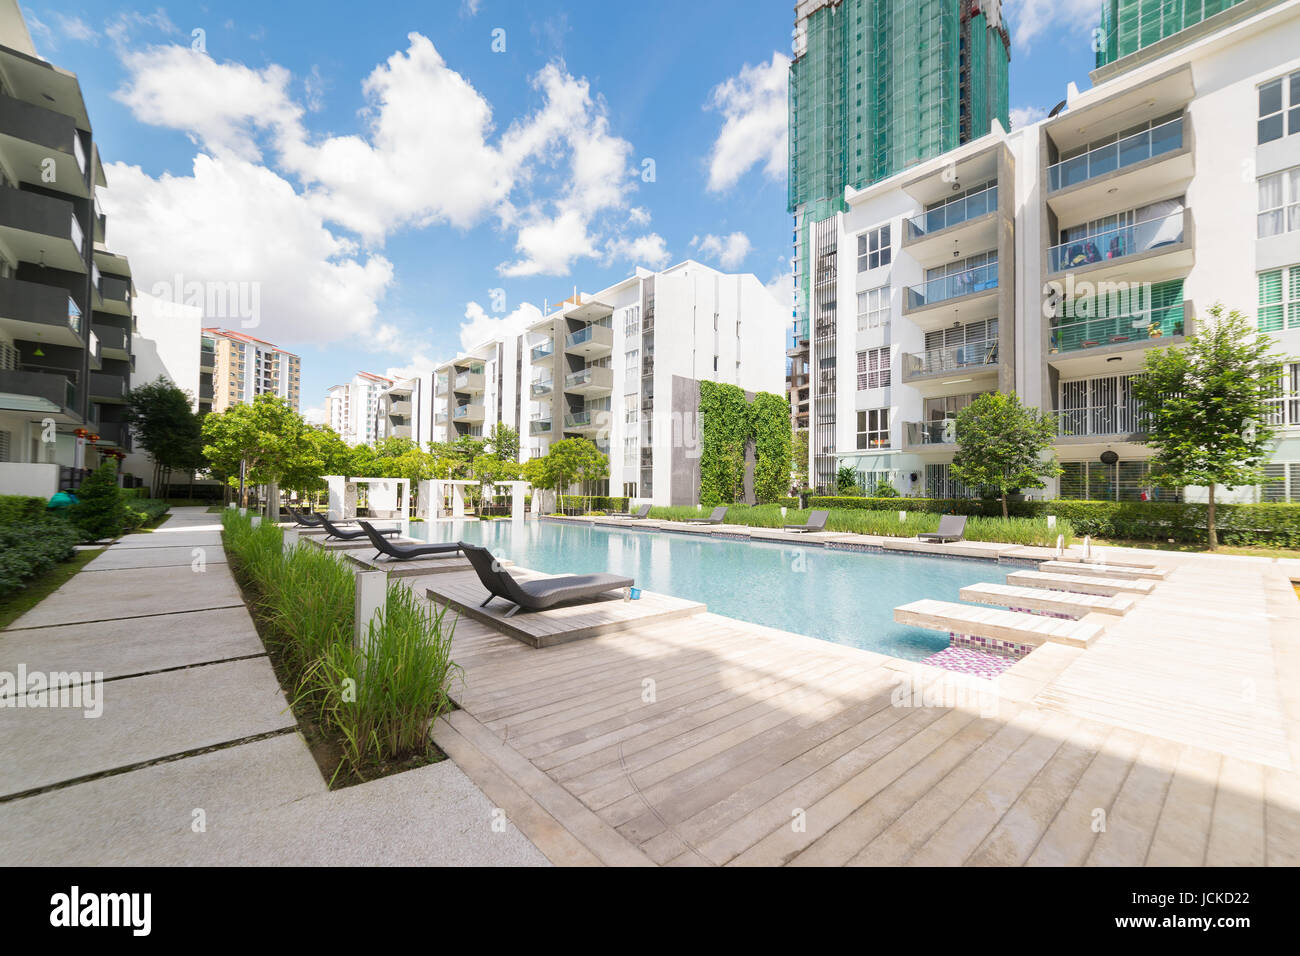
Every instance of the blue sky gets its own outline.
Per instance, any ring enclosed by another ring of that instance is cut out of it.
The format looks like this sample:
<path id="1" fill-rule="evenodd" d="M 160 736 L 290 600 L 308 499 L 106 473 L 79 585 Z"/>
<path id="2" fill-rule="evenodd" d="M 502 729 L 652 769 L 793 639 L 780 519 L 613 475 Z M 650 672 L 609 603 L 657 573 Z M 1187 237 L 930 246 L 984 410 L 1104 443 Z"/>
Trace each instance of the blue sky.
<path id="1" fill-rule="evenodd" d="M 162 281 L 240 282 L 257 293 L 256 325 L 245 330 L 303 355 L 303 408 L 322 405 L 325 389 L 359 370 L 419 371 L 500 327 L 518 327 L 537 305 L 617 281 L 639 264 L 662 266 L 690 256 L 785 288 L 790 226 L 785 210 L 783 57 L 789 50 L 793 11 L 789 0 L 630 3 L 458 1 L 359 4 L 278 2 L 119 4 L 99 1 L 23 4 L 37 49 L 47 59 L 79 75 L 108 177 L 109 247 L 131 257 L 141 292 Z M 1032 118 L 1064 98 L 1068 81 L 1087 87 L 1097 0 L 1009 0 L 1004 7 L 1012 30 L 1011 104 Z M 239 316 L 213 316 L 210 323 L 239 327 Z"/>

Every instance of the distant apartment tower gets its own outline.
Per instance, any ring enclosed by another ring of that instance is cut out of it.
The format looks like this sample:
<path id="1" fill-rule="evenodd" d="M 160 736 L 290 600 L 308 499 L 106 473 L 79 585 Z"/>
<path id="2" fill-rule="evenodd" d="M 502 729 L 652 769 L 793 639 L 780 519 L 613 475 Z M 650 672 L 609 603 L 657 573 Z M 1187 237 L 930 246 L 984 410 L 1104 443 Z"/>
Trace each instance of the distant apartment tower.
<path id="1" fill-rule="evenodd" d="M 794 55 L 790 70 L 789 117 L 790 152 L 788 209 L 794 217 L 795 344 L 807 336 L 812 387 L 810 444 L 816 449 L 813 483 L 826 490 L 833 479 L 834 457 L 837 300 L 835 286 L 838 248 L 833 217 L 846 211 L 845 188 L 861 189 L 988 133 L 995 118 L 1005 130 L 1009 125 L 1008 83 L 1009 39 L 998 0 L 803 0 L 795 6 Z M 844 249 L 846 261 L 855 255 L 878 258 L 890 240 L 889 235 L 862 236 L 858 249 Z"/>
<path id="2" fill-rule="evenodd" d="M 299 407 L 301 394 L 301 357 L 263 340 L 238 332 L 216 328 L 202 329 L 200 373 L 211 374 L 212 393 L 210 410 L 220 413 L 232 405 L 251 402 L 259 394 L 270 394 L 287 399 L 295 410 Z M 213 346 L 209 354 L 206 343 L 210 340 Z"/>
<path id="3" fill-rule="evenodd" d="M 522 440 L 531 458 L 545 454 L 553 442 L 570 437 L 588 437 L 609 459 L 609 479 L 596 490 L 661 505 L 695 504 L 698 500 L 698 409 L 700 380 L 734 384 L 749 392 L 783 393 L 785 374 L 783 358 L 786 311 L 754 275 L 730 275 L 689 260 L 660 272 L 638 269 L 635 275 L 598 292 L 569 298 L 528 331 L 532 371 L 527 383 L 528 429 Z"/>
<path id="4" fill-rule="evenodd" d="M 499 422 L 520 432 L 521 458 L 526 460 L 528 444 L 523 427 L 528 401 L 522 392 L 531 375 L 532 363 L 524 334 L 495 337 L 435 369 L 433 441 L 455 441 L 459 436 L 487 437 Z"/>
<path id="5" fill-rule="evenodd" d="M 1093 38 L 1097 73 L 1093 79 L 1100 81 L 1192 41 L 1213 33 L 1264 8 L 1278 5 L 1285 0 L 1105 0 L 1101 5 L 1101 20 Z"/>
<path id="6" fill-rule="evenodd" d="M 105 453 L 129 452 L 132 438 L 123 417 L 132 380 L 135 323 L 131 269 L 127 259 L 104 246 L 107 223 L 95 194 L 107 182 L 77 76 L 38 57 L 18 6 L 13 0 L 0 0 L 0 225 L 0 493 L 48 494 L 78 484 L 81 468 L 97 467 Z"/>
<path id="7" fill-rule="evenodd" d="M 430 435 L 430 410 L 427 393 L 430 384 L 419 376 L 395 381 L 379 393 L 376 402 L 376 416 L 375 435 L 377 440 L 392 437 L 409 439 L 421 444 L 427 443 Z"/>
<path id="8" fill-rule="evenodd" d="M 351 382 L 332 387 L 328 390 L 326 423 L 349 445 L 372 444 L 380 437 L 377 414 L 381 395 L 395 384 L 392 379 L 366 372 L 358 372 Z"/>

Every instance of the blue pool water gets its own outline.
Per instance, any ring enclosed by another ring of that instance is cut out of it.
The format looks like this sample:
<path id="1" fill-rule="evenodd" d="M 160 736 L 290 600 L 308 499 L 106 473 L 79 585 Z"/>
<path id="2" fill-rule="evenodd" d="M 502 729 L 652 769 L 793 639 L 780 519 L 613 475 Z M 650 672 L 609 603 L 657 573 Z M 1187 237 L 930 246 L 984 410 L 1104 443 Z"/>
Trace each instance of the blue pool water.
<path id="1" fill-rule="evenodd" d="M 924 597 L 956 601 L 961 587 L 976 583 L 1005 581 L 1006 570 L 991 562 L 916 556 L 838 551 L 779 543 L 720 540 L 703 536 L 628 530 L 546 521 L 511 522 L 471 520 L 412 525 L 412 535 L 429 540 L 461 540 L 486 546 L 499 557 L 545 573 L 611 572 L 634 578 L 640 588 L 705 603 L 710 612 L 911 660 L 919 660 L 948 646 L 947 634 L 899 625 L 893 619 L 893 608 Z"/>

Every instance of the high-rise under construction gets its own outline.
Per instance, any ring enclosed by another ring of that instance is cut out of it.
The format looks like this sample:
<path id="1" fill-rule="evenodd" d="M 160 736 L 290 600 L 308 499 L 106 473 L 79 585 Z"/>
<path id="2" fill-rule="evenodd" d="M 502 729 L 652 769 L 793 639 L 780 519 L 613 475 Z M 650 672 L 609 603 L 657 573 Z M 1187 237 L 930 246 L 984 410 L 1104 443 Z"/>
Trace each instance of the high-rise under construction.
<path id="1" fill-rule="evenodd" d="M 1009 35 L 1002 19 L 1001 0 L 802 0 L 795 7 L 794 52 L 789 85 L 789 210 L 794 216 L 794 253 L 795 317 L 792 353 L 795 366 L 809 357 L 795 352 L 810 347 L 810 295 L 825 269 L 821 262 L 816 278 L 810 265 L 814 226 L 844 209 L 845 187 L 863 188 L 990 132 L 993 118 L 1009 129 L 1008 77 Z"/>

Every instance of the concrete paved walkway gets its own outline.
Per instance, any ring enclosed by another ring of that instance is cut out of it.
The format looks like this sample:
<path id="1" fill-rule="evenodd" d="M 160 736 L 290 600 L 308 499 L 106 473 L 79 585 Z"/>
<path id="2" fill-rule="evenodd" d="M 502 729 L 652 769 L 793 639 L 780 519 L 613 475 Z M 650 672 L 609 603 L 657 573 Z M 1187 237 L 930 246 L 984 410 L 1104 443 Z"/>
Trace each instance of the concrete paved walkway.
<path id="1" fill-rule="evenodd" d="M 199 508 L 180 508 L 154 532 L 127 536 L 0 635 L 0 673 L 74 674 L 80 707 L 22 707 L 12 694 L 0 704 L 0 859 L 11 865 L 266 864 L 546 865 L 546 858 L 513 827 L 451 760 L 348 789 L 330 792 L 301 736 L 225 561 L 217 517 Z"/>

